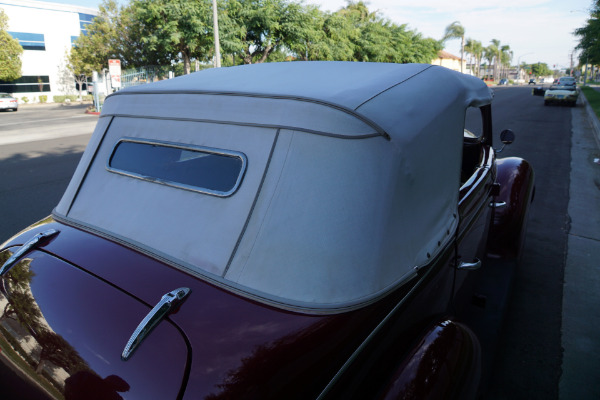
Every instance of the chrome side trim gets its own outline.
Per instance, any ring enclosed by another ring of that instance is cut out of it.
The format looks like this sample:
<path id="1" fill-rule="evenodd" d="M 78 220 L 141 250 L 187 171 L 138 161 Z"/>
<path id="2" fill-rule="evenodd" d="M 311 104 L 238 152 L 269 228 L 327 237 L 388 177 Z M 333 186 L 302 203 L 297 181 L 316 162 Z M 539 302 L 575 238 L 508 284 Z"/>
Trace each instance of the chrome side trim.
<path id="1" fill-rule="evenodd" d="M 161 299 L 145 318 L 141 322 L 135 330 L 125 347 L 120 358 L 124 361 L 127 361 L 133 354 L 142 342 L 160 322 L 182 303 L 185 298 L 191 291 L 189 288 L 182 287 L 165 294 Z"/>
<path id="2" fill-rule="evenodd" d="M 476 258 L 471 262 L 460 262 L 460 263 L 457 268 L 458 270 L 462 270 L 471 271 L 479 269 L 482 265 L 482 261 Z"/>
<path id="3" fill-rule="evenodd" d="M 53 229 L 49 229 L 49 230 L 38 233 L 24 244 L 4 263 L 0 269 L 0 277 L 7 273 L 21 257 L 30 251 L 38 247 L 39 243 L 44 239 L 47 239 L 52 237 L 59 233 L 60 231 Z"/>

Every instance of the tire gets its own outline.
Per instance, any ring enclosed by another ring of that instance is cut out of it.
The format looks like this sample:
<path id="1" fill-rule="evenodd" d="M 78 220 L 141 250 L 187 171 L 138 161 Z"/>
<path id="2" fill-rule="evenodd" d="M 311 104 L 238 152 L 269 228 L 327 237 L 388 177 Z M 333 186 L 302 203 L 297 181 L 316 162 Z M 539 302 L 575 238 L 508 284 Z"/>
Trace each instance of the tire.
<path id="1" fill-rule="evenodd" d="M 545 106 L 548 106 L 549 105 L 549 101 L 545 100 L 544 103 Z"/>

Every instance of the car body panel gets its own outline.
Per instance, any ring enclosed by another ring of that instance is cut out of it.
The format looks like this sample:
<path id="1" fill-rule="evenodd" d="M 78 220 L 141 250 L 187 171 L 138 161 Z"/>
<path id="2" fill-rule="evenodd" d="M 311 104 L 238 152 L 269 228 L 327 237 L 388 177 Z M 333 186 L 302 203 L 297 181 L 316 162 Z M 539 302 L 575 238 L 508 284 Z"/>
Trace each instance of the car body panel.
<path id="1" fill-rule="evenodd" d="M 51 398 L 110 398 L 120 392 L 127 392 L 127 398 L 177 398 L 187 377 L 188 353 L 186 341 L 177 328 L 167 321 L 156 328 L 143 347 L 139 349 L 128 363 L 121 362 L 120 355 L 128 337 L 149 310 L 147 305 L 81 270 L 40 250 L 34 250 L 21 259 L 4 277 L 0 301 L 4 314 L 1 322 L 3 368 L 21 368 L 30 379 L 31 386 L 41 388 Z M 3 259 L 11 252 L 9 248 L 2 253 Z M 147 376 L 155 376 L 160 379 L 147 381 Z"/>
<path id="2" fill-rule="evenodd" d="M 526 230 L 530 206 L 535 196 L 535 175 L 532 167 L 526 160 L 516 157 L 510 157 L 497 160 L 498 181 L 500 185 L 499 195 L 493 200 L 499 205 L 493 209 L 492 225 L 487 245 L 488 256 L 500 259 L 517 259 L 521 256 L 526 234 Z"/>
<path id="3" fill-rule="evenodd" d="M 477 396 L 480 378 L 477 373 L 480 369 L 480 346 L 477 338 L 473 332 L 466 326 L 448 320 L 439 323 L 432 327 L 423 338 L 421 342 L 402 364 L 397 373 L 392 379 L 390 385 L 380 399 L 384 400 L 403 399 L 415 399 L 473 398 Z"/>
<path id="4" fill-rule="evenodd" d="M 577 89 L 573 87 L 561 86 L 553 86 L 545 91 L 544 96 L 544 101 L 545 105 L 552 104 L 565 104 L 573 106 L 576 104 L 579 94 Z"/>
<path id="5" fill-rule="evenodd" d="M 490 90 L 475 77 L 464 77 L 434 66 L 324 62 L 308 63 L 301 62 L 211 70 L 166 82 L 122 90 L 107 98 L 99 123 L 73 179 L 53 214 L 58 218 L 131 245 L 221 285 L 292 308 L 340 310 L 363 306 L 414 278 L 414 267 L 425 265 L 450 242 L 456 226 L 461 137 L 447 133 L 464 129 L 464 107 L 487 105 L 492 99 Z M 106 166 L 118 140 L 125 136 L 230 150 L 245 154 L 251 164 L 237 193 L 225 199 L 194 194 L 146 181 L 133 180 L 111 172 Z M 421 91 L 424 84 L 437 93 L 439 102 L 412 96 Z M 375 193 L 387 193 L 383 207 L 373 207 Z M 304 213 L 320 217 L 307 219 L 287 211 L 291 209 L 302 209 Z M 445 150 L 428 157 L 433 141 Z M 235 82 L 243 80 L 249 83 L 236 91 Z M 367 72 L 365 81 L 357 82 L 353 77 Z M 443 169 L 456 175 L 451 177 L 435 173 Z M 312 192 L 305 189 L 309 185 L 324 189 Z M 263 76 L 268 85 L 255 85 Z M 436 193 L 424 203 L 421 196 Z M 289 74 L 297 74 L 298 81 L 288 79 Z M 431 112 L 444 118 L 429 119 Z M 100 184 L 105 189 L 99 192 L 94 189 Z"/>
<path id="6" fill-rule="evenodd" d="M 499 197 L 498 183 L 511 193 L 533 185 L 533 174 L 522 174 L 523 183 L 508 179 L 519 163 L 501 162 L 502 170 L 497 172 L 492 131 L 491 91 L 481 80 L 436 66 L 357 63 L 306 63 L 300 62 L 216 69 L 169 81 L 126 89 L 108 97 L 96 129 L 67 190 L 51 216 L 10 239 L 0 249 L 4 261 L 20 248 L 19 264 L 33 259 L 36 286 L 56 287 L 56 308 L 91 310 L 90 316 L 74 312 L 48 323 L 85 356 L 99 378 L 116 375 L 128 384 L 132 399 L 139 393 L 158 398 L 279 398 L 360 399 L 398 393 L 398 376 L 414 381 L 433 380 L 413 393 L 418 397 L 474 397 L 480 390 L 481 365 L 488 365 L 493 351 L 475 321 L 465 324 L 480 277 L 489 274 L 486 243 Z M 235 190 L 220 193 L 178 186 L 153 170 L 159 164 L 140 157 L 140 168 L 131 173 L 112 164 L 122 142 L 168 150 L 164 166 L 170 171 L 216 155 L 244 159 Z M 118 358 L 135 328 L 165 294 L 184 287 L 188 296 L 152 329 L 129 360 Z M 114 327 L 110 341 L 101 336 L 107 330 L 81 328 L 81 335 L 71 336 L 61 321 L 85 324 L 97 312 L 104 327 Z M 465 134 L 466 109 L 476 110 L 477 134 Z M 517 196 L 511 213 L 527 218 L 526 197 Z M 88 357 L 89 350 L 77 341 L 84 335 L 93 349 L 103 339 L 109 347 Z M 453 368 L 428 375 L 419 369 L 438 361 Z M 158 365 L 176 366 L 163 384 Z M 508 233 L 524 232 L 523 219 L 517 225 L 505 224 Z M 7 285 L 14 270 L 3 261 L 7 273 L 0 279 Z M 57 232 L 25 247 L 38 233 Z M 41 309 L 52 309 L 52 299 L 44 296 Z M 164 347 L 175 346 L 173 353 L 154 355 Z M 95 365 L 101 355 L 112 369 Z M 148 395 L 153 385 L 165 386 Z M 141 389 L 144 378 L 153 384 Z M 68 286 L 57 284 L 64 276 Z M 134 365 L 139 375 L 129 375 Z"/>
<path id="7" fill-rule="evenodd" d="M 49 219 L 36 227 L 23 233 L 11 241 L 13 248 L 39 232 L 51 229 L 60 230 L 59 234 L 40 249 L 46 254 L 58 254 L 84 267 L 90 276 L 101 275 L 149 305 L 157 301 L 165 287 L 187 286 L 192 290 L 190 296 L 176 313 L 169 318 L 187 334 L 193 355 L 186 392 L 192 398 L 212 395 L 219 398 L 247 392 L 249 386 L 256 385 L 257 396 L 265 398 L 278 398 L 293 388 L 299 398 L 316 397 L 334 377 L 337 372 L 399 302 L 411 301 L 411 306 L 398 317 L 379 329 L 387 331 L 392 323 L 406 335 L 416 329 L 413 321 L 418 319 L 417 329 L 428 324 L 438 315 L 444 315 L 451 297 L 452 279 L 452 251 L 445 257 L 446 261 L 427 268 L 415 286 L 419 287 L 417 299 L 407 286 L 392 295 L 384 302 L 354 311 L 335 315 L 314 315 L 294 313 L 267 306 L 230 293 L 120 245 Z M 119 334 L 114 332 L 116 342 L 121 350 L 133 329 L 145 313 L 140 313 L 131 320 L 131 328 Z M 311 385 L 306 385 L 308 375 L 287 373 L 291 362 L 302 362 L 304 374 L 319 370 L 319 379 L 311 378 Z M 165 348 L 156 340 L 165 340 L 151 333 L 152 342 L 143 343 L 131 360 L 136 359 L 146 347 Z M 84 301 L 91 292 L 87 289 L 65 297 L 64 301 Z M 396 343 L 396 352 L 401 355 L 407 351 L 408 341 Z M 372 381 L 373 377 L 369 375 L 362 382 L 362 389 L 377 387 Z M 370 372 L 357 362 L 352 365 L 352 370 Z M 382 348 L 375 340 L 369 347 Z M 53 268 L 54 274 L 61 276 L 61 270 Z M 88 334 L 89 340 L 94 341 L 93 336 Z M 118 365 L 126 363 L 119 360 Z"/>

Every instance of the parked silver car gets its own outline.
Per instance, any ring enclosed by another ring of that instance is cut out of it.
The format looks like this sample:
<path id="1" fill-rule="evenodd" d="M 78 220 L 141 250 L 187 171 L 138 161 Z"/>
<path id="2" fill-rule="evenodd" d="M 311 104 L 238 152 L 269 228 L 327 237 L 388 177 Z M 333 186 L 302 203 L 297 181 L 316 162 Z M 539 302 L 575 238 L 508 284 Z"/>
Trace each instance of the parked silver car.
<path id="1" fill-rule="evenodd" d="M 10 109 L 14 111 L 18 111 L 18 100 L 14 97 L 11 95 L 7 93 L 0 93 L 0 110 L 5 110 Z"/>

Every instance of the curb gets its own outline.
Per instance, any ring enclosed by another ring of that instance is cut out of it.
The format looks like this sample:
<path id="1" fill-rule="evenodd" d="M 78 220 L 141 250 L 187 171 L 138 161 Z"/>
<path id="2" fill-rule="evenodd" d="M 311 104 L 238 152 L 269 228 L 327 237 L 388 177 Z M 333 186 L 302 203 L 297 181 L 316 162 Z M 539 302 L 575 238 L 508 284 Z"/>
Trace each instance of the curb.
<path id="1" fill-rule="evenodd" d="M 590 106 L 588 101 L 583 91 L 580 91 L 580 97 L 582 98 L 587 115 L 594 132 L 594 138 L 599 149 L 600 147 L 600 122 L 598 117 Z"/>

